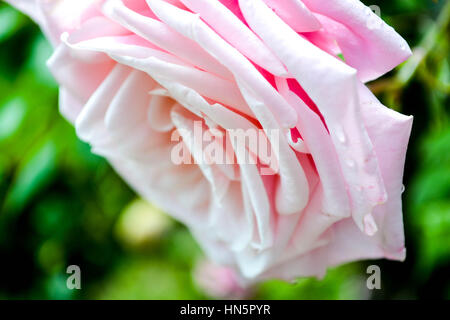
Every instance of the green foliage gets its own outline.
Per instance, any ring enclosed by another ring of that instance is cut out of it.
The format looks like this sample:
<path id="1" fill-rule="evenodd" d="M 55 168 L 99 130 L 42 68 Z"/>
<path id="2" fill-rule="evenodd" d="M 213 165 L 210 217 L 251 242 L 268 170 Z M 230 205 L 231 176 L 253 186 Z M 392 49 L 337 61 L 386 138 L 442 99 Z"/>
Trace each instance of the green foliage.
<path id="1" fill-rule="evenodd" d="M 450 260 L 450 154 L 449 150 L 450 142 L 450 126 L 442 130 L 435 130 L 424 137 L 421 146 L 421 159 L 420 170 L 412 186 L 410 197 L 413 210 L 412 214 L 414 218 L 414 229 L 417 230 L 418 246 L 418 255 L 422 258 L 417 261 L 416 270 L 416 274 L 421 281 L 426 282 L 432 274 L 434 268 L 448 264 Z"/>
<path id="2" fill-rule="evenodd" d="M 138 223 L 160 218 L 150 217 L 153 209 L 137 208 L 146 212 L 130 213 L 129 206 L 137 197 L 103 159 L 92 154 L 88 146 L 76 138 L 74 130 L 57 112 L 58 96 L 57 85 L 44 65 L 52 50 L 36 26 L 28 18 L 1 2 L 0 7 L 0 254 L 0 298 L 76 299 L 81 298 L 113 299 L 117 298 L 138 299 L 201 299 L 207 297 L 192 282 L 192 270 L 202 253 L 186 229 L 173 221 L 160 223 L 165 229 L 157 233 L 143 229 L 142 236 L 145 241 L 126 241 L 128 223 Z M 253 297 L 261 299 L 326 299 L 450 297 L 450 283 L 447 275 L 450 265 L 450 138 L 448 89 L 450 77 L 449 44 L 449 1 L 415 0 L 376 0 L 363 2 L 380 6 L 382 17 L 407 39 L 411 45 L 424 51 L 424 57 L 419 61 L 405 63 L 402 67 L 369 85 L 387 106 L 415 116 L 415 120 L 405 173 L 404 207 L 408 257 L 405 263 L 379 261 L 373 262 L 381 266 L 383 283 L 381 292 L 371 292 L 365 287 L 367 262 L 349 264 L 329 271 L 324 279 L 302 279 L 293 284 L 275 280 L 264 283 L 253 289 Z M 80 265 L 82 272 L 82 290 L 68 290 L 66 286 L 66 267 L 71 264 Z"/>
<path id="3" fill-rule="evenodd" d="M 324 299 L 331 300 L 335 300 L 366 299 L 370 297 L 370 292 L 366 286 L 366 273 L 362 266 L 358 263 L 353 263 L 348 265 L 343 266 L 330 270 L 327 274 L 324 279 L 318 279 L 312 278 L 300 279 L 294 283 L 288 283 L 283 281 L 275 280 L 268 281 L 260 286 L 258 291 L 257 298 L 264 299 L 297 300 L 295 299 L 308 300 L 320 300 Z"/>

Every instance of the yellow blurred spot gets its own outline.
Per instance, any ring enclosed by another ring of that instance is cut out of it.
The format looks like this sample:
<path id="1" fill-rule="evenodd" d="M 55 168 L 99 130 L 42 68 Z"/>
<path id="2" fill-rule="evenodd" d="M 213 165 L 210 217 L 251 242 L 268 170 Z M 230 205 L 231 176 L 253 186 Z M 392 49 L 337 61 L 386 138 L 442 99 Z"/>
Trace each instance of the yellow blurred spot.
<path id="1" fill-rule="evenodd" d="M 128 246 L 135 247 L 140 247 L 152 242 L 160 238 L 164 232 L 168 230 L 172 224 L 171 218 L 158 208 L 142 199 L 138 199 L 131 202 L 122 212 L 116 226 L 116 234 L 121 242 Z"/>

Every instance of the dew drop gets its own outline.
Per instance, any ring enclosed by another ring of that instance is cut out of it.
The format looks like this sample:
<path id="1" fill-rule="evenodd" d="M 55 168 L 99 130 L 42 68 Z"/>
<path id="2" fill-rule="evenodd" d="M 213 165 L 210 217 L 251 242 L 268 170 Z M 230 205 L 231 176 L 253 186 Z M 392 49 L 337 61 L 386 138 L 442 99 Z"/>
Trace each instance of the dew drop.
<path id="1" fill-rule="evenodd" d="M 347 138 L 345 133 L 342 127 L 338 126 L 340 127 L 336 127 L 335 132 L 336 132 L 336 136 L 339 142 L 343 144 L 345 144 L 347 142 Z"/>
<path id="2" fill-rule="evenodd" d="M 368 214 L 363 218 L 364 230 L 365 233 L 370 236 L 373 236 L 378 230 L 377 226 L 374 219 L 372 215 Z"/>
<path id="3" fill-rule="evenodd" d="M 346 162 L 348 166 L 348 167 L 353 168 L 354 168 L 356 164 L 354 160 L 350 159 L 349 158 Z"/>

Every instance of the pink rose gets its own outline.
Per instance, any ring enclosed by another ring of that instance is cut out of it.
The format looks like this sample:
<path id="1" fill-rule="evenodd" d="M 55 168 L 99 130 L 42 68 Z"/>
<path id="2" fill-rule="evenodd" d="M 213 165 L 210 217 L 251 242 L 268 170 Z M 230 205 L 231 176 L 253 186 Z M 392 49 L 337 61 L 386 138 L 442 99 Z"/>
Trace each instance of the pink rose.
<path id="1" fill-rule="evenodd" d="M 244 299 L 250 296 L 252 290 L 246 286 L 243 280 L 239 278 L 239 276 L 233 269 L 218 265 L 208 260 L 200 260 L 196 266 L 193 274 L 196 285 L 210 297 L 224 299 Z"/>
<path id="2" fill-rule="evenodd" d="M 405 258 L 401 200 L 403 167 L 412 120 L 381 105 L 363 83 L 382 75 L 406 59 L 411 53 L 407 43 L 359 0 L 122 0 L 7 0 L 35 19 L 56 49 L 47 64 L 60 84 L 60 110 L 65 117 L 74 123 L 79 137 L 91 144 L 94 152 L 104 156 L 136 191 L 187 225 L 211 259 L 235 269 L 245 278 L 253 280 L 274 277 L 289 279 L 302 276 L 322 276 L 328 267 L 359 259 L 386 258 L 400 260 Z M 173 150 L 180 141 L 197 161 L 198 150 L 192 149 L 191 134 L 195 123 L 220 133 L 239 129 L 282 132 L 276 139 L 267 134 L 264 139 L 275 151 L 275 168 L 250 147 L 242 151 L 232 145 L 234 163 L 199 162 L 195 165 L 173 163 Z M 275 170 L 270 174 L 261 172 L 267 166 Z M 242 161 L 250 153 L 254 163 Z M 173 139 L 175 131 L 179 134 L 177 142 Z"/>

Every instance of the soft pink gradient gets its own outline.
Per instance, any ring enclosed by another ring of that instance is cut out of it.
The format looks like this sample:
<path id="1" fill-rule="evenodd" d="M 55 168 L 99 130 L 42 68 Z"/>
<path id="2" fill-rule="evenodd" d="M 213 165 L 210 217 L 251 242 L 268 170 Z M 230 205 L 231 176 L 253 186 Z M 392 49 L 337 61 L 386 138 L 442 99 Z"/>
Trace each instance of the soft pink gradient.
<path id="1" fill-rule="evenodd" d="M 27 13 L 39 24 L 56 49 L 47 64 L 60 85 L 60 111 L 75 126 L 78 136 L 92 145 L 93 152 L 104 156 L 136 191 L 187 225 L 210 258 L 239 272 L 242 277 L 252 281 L 274 277 L 289 279 L 304 276 L 323 276 L 327 267 L 359 259 L 387 258 L 402 261 L 405 257 L 401 197 L 403 168 L 412 119 L 384 107 L 363 84 L 384 74 L 406 59 L 411 53 L 405 41 L 358 0 L 165 0 L 52 0 L 7 0 L 13 5 Z M 284 133 L 280 141 L 279 171 L 276 175 L 260 176 L 257 165 L 174 165 L 170 159 L 172 131 L 177 129 L 191 130 L 195 120 L 223 129 L 246 128 L 280 129 Z M 337 57 L 342 53 L 345 63 Z"/>
<path id="2" fill-rule="evenodd" d="M 196 285 L 205 293 L 212 298 L 229 299 L 243 299 L 247 298 L 251 295 L 252 289 L 244 284 L 242 279 L 240 279 L 238 274 L 233 269 L 219 265 L 207 260 L 200 260 L 194 269 L 193 277 Z"/>

